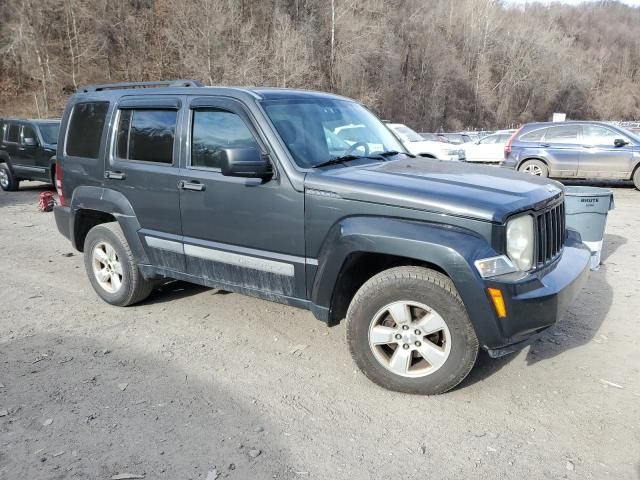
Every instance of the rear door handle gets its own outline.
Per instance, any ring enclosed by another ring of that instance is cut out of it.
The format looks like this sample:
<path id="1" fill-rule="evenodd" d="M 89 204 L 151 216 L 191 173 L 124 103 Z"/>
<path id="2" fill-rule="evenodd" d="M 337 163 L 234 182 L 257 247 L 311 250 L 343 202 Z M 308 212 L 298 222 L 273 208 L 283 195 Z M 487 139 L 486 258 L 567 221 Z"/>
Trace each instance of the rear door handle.
<path id="1" fill-rule="evenodd" d="M 191 181 L 180 180 L 178 183 L 178 187 L 183 190 L 198 191 L 204 191 L 205 189 L 205 185 L 201 183 L 196 181 L 190 182 Z"/>
<path id="2" fill-rule="evenodd" d="M 594 148 L 594 145 L 583 145 L 583 148 L 589 149 Z"/>
<path id="3" fill-rule="evenodd" d="M 540 147 L 546 148 L 550 147 L 550 144 L 546 143 L 543 143 L 539 145 L 542 146 Z"/>
<path id="4" fill-rule="evenodd" d="M 126 174 L 124 172 L 118 171 L 111 171 L 107 170 L 106 172 L 105 170 L 105 178 L 109 179 L 118 180 L 123 180 L 126 178 Z"/>

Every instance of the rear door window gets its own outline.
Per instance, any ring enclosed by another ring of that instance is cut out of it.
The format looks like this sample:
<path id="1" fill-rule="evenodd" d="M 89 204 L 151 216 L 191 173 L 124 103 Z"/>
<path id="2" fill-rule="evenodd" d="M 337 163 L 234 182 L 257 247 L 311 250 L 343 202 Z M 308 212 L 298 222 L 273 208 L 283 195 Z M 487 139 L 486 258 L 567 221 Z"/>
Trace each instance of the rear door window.
<path id="1" fill-rule="evenodd" d="M 120 111 L 116 144 L 116 154 L 119 159 L 169 164 L 173 164 L 173 150 L 178 110 L 142 109 L 128 109 Z"/>
<path id="2" fill-rule="evenodd" d="M 5 141 L 14 143 L 18 143 L 20 140 L 20 125 L 11 123 L 13 124 L 8 124 L 7 128 L 6 129 L 6 134 Z"/>
<path id="3" fill-rule="evenodd" d="M 109 102 L 85 102 L 76 104 L 73 109 L 69 123 L 66 142 L 66 155 L 94 159 L 98 159 L 103 130 L 109 105 Z"/>
<path id="4" fill-rule="evenodd" d="M 564 126 L 549 127 L 544 137 L 544 141 L 550 143 L 568 143 L 573 144 L 578 143 L 578 125 L 562 125 Z"/>

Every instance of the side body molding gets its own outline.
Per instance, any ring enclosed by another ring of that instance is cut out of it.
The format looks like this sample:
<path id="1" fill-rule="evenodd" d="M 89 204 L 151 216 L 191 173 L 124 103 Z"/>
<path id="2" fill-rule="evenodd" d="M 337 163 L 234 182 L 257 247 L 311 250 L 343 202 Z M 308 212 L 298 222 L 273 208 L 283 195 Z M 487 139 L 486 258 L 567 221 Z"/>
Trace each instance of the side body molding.
<path id="1" fill-rule="evenodd" d="M 473 268 L 474 259 L 496 256 L 495 252 L 482 237 L 472 232 L 458 228 L 439 224 L 393 218 L 375 217 L 347 217 L 334 225 L 325 239 L 318 255 L 318 266 L 315 277 L 311 281 L 311 303 L 325 309 L 330 308 L 335 287 L 342 265 L 352 253 L 374 253 L 398 256 L 429 263 L 438 267 L 451 278 L 466 306 L 474 309 L 472 317 L 479 336 L 488 337 L 497 334 L 494 313 L 484 290 L 484 286 L 478 274 Z"/>
<path id="2" fill-rule="evenodd" d="M 120 225 L 136 259 L 139 264 L 148 264 L 149 262 L 146 252 L 137 233 L 141 228 L 132 206 L 125 196 L 121 193 L 113 190 L 95 186 L 79 186 L 73 192 L 70 207 L 71 211 L 70 220 L 71 224 L 70 229 L 73 244 L 76 249 L 81 249 L 83 245 L 76 245 L 75 237 L 73 234 L 75 231 L 74 224 L 78 210 L 84 209 L 97 211 L 113 215 L 117 220 Z"/>

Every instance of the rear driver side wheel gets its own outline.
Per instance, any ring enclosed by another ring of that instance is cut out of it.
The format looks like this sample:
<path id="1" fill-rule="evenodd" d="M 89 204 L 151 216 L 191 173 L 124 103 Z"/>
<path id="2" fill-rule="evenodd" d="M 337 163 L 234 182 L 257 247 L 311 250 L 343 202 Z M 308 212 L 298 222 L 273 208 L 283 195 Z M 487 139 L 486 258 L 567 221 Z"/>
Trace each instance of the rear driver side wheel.
<path id="1" fill-rule="evenodd" d="M 86 272 L 95 291 L 105 302 L 118 306 L 128 306 L 139 302 L 148 297 L 153 288 L 153 283 L 143 277 L 137 266 L 135 259 L 122 230 L 117 222 L 112 222 L 98 225 L 92 228 L 87 235 L 84 244 L 84 260 Z"/>
<path id="2" fill-rule="evenodd" d="M 545 163 L 539 160 L 528 160 L 523 162 L 519 168 L 519 172 L 528 173 L 532 175 L 544 177 L 548 177 L 548 169 Z"/>
<path id="3" fill-rule="evenodd" d="M 15 177 L 11 172 L 9 168 L 5 165 L 0 165 L 0 188 L 5 191 L 14 191 L 18 190 L 20 182 Z"/>

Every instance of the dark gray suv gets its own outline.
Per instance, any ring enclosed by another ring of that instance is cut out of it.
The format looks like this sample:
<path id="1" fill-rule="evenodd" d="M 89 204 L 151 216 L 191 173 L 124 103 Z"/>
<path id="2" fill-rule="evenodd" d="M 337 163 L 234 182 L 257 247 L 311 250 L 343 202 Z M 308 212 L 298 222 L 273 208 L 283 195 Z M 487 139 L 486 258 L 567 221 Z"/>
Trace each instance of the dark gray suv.
<path id="1" fill-rule="evenodd" d="M 20 181 L 25 180 L 43 181 L 53 184 L 55 180 L 55 169 L 54 156 L 56 152 L 60 120 L 0 119 L 0 188 L 6 191 L 13 191 L 19 188 Z"/>
<path id="2" fill-rule="evenodd" d="M 591 178 L 633 180 L 636 187 L 640 189 L 640 138 L 630 131 L 616 126 L 600 122 L 579 122 L 538 123 L 526 124 L 514 134 L 505 147 L 505 158 L 503 166 L 539 176 L 563 179 L 570 178 L 593 179 Z"/>
<path id="3" fill-rule="evenodd" d="M 126 306 L 145 300 L 158 280 L 172 278 L 254 296 L 310 310 L 316 318 L 333 326 L 346 317 L 348 345 L 356 363 L 371 380 L 393 390 L 427 394 L 444 393 L 464 379 L 474 364 L 480 347 L 497 357 L 529 343 L 537 334 L 555 323 L 587 279 L 590 254 L 574 231 L 565 228 L 563 188 L 551 180 L 460 163 L 412 157 L 384 124 L 362 105 L 346 98 L 323 93 L 282 89 L 203 87 L 193 80 L 158 84 L 90 85 L 71 97 L 63 115 L 58 155 L 60 204 L 54 209 L 58 228 L 84 256 L 87 275 L 96 293 L 111 305 Z M 352 124 L 358 126 L 346 141 L 336 134 Z"/>

